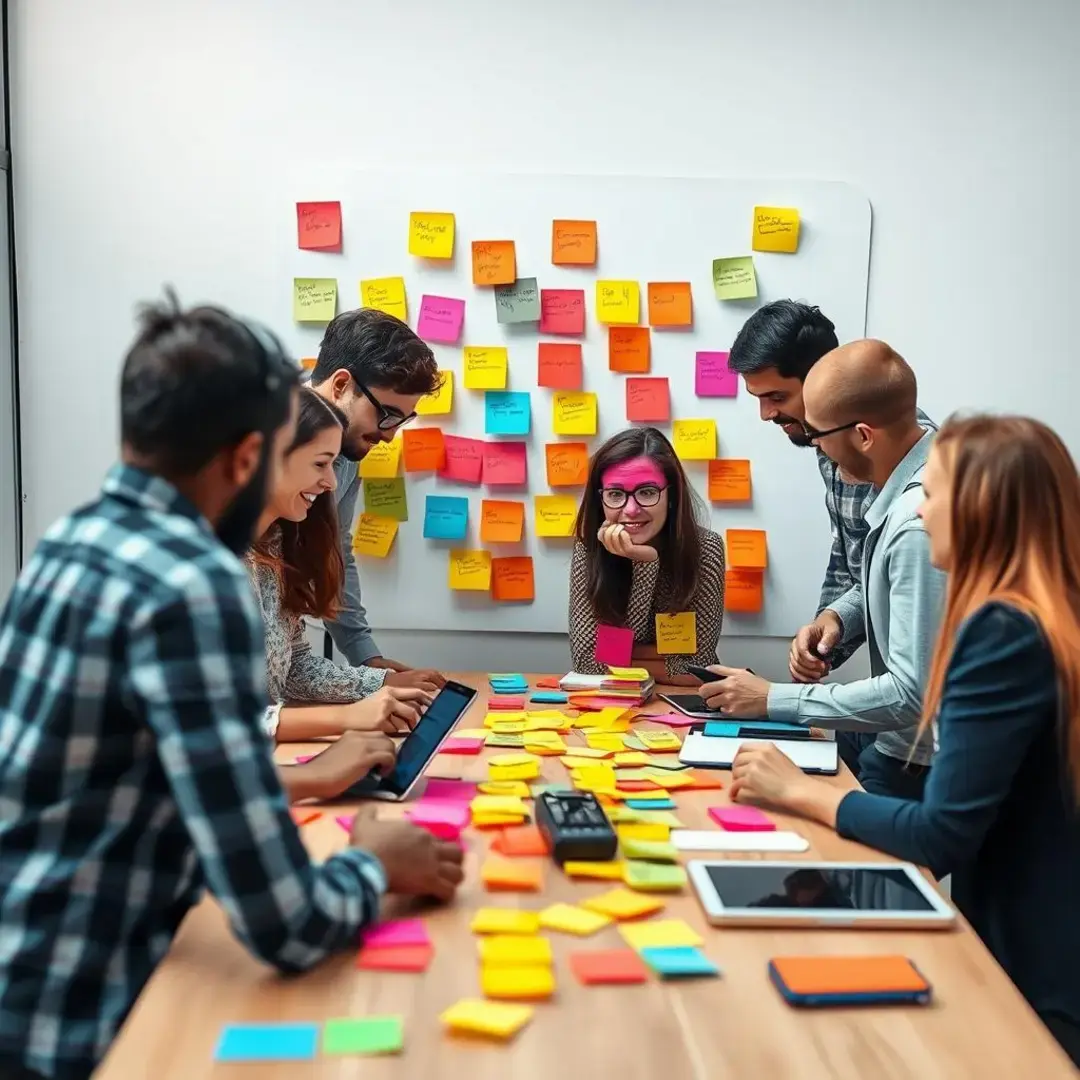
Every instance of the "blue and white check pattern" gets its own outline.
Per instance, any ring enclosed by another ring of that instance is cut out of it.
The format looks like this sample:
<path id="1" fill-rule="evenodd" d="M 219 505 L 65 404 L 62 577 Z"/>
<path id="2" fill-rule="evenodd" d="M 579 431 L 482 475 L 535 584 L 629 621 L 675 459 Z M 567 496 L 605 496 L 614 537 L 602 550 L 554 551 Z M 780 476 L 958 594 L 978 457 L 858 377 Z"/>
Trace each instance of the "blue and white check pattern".
<path id="1" fill-rule="evenodd" d="M 137 469 L 119 466 L 110 473 L 98 500 L 51 527 L 22 573 L 0 617 L 0 1065 L 26 1067 L 55 1080 L 84 1080 L 103 1057 L 139 992 L 169 947 L 181 921 L 207 885 L 220 901 L 238 938 L 259 958 L 285 972 L 306 969 L 340 948 L 356 944 L 360 928 L 375 918 L 386 879 L 377 858 L 353 849 L 313 865 L 292 821 L 259 720 L 266 704 L 263 632 L 250 581 L 241 563 L 218 542 L 207 522 L 174 487 Z"/>

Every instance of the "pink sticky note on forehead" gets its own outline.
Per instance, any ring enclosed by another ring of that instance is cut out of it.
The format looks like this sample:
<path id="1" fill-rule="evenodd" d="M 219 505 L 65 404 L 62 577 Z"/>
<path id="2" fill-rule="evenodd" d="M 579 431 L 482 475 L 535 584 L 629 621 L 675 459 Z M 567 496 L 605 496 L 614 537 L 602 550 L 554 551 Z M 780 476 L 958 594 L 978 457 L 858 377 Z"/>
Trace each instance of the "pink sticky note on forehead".
<path id="1" fill-rule="evenodd" d="M 745 806 L 720 806 L 708 808 L 710 816 L 727 831 L 775 831 L 775 825 L 764 813 L 755 807 Z"/>
<path id="2" fill-rule="evenodd" d="M 666 485 L 666 479 L 662 470 L 656 462 L 646 456 L 640 456 L 612 466 L 605 470 L 600 480 L 604 487 L 617 487 L 629 492 L 639 486 L 653 484 L 662 487 Z"/>
<path id="3" fill-rule="evenodd" d="M 426 341 L 447 344 L 456 344 L 460 337 L 463 323 L 465 308 L 465 300 L 423 294 L 417 327 L 417 334 Z"/>
<path id="4" fill-rule="evenodd" d="M 526 483 L 527 473 L 527 444 L 523 442 L 485 442 L 483 452 L 482 477 L 486 485 L 520 485 Z"/>
<path id="5" fill-rule="evenodd" d="M 468 483 L 480 483 L 483 465 L 484 441 L 448 435 L 444 435 L 445 464 L 438 474 L 446 478 Z"/>
<path id="6" fill-rule="evenodd" d="M 430 944 L 430 939 L 425 925 L 421 919 L 398 919 L 382 922 L 362 932 L 361 939 L 363 946 L 373 948 L 424 945 Z"/>
<path id="7" fill-rule="evenodd" d="M 595 658 L 597 662 L 611 666 L 630 666 L 634 641 L 634 630 L 627 628 L 620 628 L 599 624 L 597 628 Z"/>
<path id="8" fill-rule="evenodd" d="M 736 397 L 738 388 L 738 375 L 730 370 L 728 366 L 729 352 L 718 352 L 700 351 L 696 353 L 695 368 L 695 395 L 700 396 L 725 397 Z"/>

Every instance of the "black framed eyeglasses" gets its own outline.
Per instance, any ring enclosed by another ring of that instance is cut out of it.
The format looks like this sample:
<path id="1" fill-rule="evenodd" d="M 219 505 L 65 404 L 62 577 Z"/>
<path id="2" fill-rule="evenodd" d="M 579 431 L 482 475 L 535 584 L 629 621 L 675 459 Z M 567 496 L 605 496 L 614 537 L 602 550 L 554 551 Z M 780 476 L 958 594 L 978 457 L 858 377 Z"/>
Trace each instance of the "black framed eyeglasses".
<path id="1" fill-rule="evenodd" d="M 361 393 L 365 396 L 375 409 L 378 417 L 377 428 L 382 431 L 394 430 L 410 422 L 418 415 L 414 412 L 407 415 L 392 406 L 385 405 L 364 385 L 358 381 L 354 380 Z"/>
<path id="2" fill-rule="evenodd" d="M 834 434 L 853 429 L 863 421 L 857 420 L 825 430 L 819 430 L 814 428 L 803 422 L 802 426 L 806 438 L 812 442 Z"/>
<path id="3" fill-rule="evenodd" d="M 629 491 L 621 488 L 601 488 L 600 492 L 604 505 L 611 509 L 620 509 L 625 506 L 631 496 L 640 507 L 649 508 L 657 505 L 663 492 L 667 488 L 653 484 L 646 484 Z"/>

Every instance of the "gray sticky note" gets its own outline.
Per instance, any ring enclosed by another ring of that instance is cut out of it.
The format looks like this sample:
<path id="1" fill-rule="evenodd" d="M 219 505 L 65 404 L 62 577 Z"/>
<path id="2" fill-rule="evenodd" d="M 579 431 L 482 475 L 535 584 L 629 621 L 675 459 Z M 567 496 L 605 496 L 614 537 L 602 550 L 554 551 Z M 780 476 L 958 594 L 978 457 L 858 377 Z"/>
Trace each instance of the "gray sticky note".
<path id="1" fill-rule="evenodd" d="M 539 321 L 541 317 L 539 291 L 536 277 L 530 278 L 518 278 L 513 284 L 496 286 L 494 292 L 497 320 L 501 324 L 506 324 Z"/>

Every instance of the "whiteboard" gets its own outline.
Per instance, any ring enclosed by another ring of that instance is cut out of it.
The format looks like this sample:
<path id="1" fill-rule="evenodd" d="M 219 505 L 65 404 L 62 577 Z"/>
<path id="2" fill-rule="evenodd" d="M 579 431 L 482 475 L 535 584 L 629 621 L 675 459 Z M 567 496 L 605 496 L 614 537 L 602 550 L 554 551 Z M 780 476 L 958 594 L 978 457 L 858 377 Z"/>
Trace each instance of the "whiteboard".
<path id="1" fill-rule="evenodd" d="M 256 298 L 249 309 L 281 312 L 272 324 L 280 330 L 291 322 L 293 277 L 336 277 L 339 312 L 359 305 L 359 280 L 396 276 L 405 278 L 409 324 L 415 328 L 424 293 L 466 300 L 464 328 L 457 346 L 432 345 L 440 367 L 454 371 L 453 413 L 422 418 L 414 423 L 441 427 L 446 433 L 484 439 L 485 393 L 463 388 L 462 346 L 508 346 L 508 390 L 532 392 L 527 490 L 456 484 L 429 473 L 405 473 L 409 514 L 387 559 L 358 557 L 364 602 L 374 626 L 402 630 L 474 630 L 566 633 L 571 539 L 537 539 L 533 533 L 533 495 L 580 494 L 580 489 L 547 487 L 544 444 L 559 441 L 552 428 L 551 390 L 537 388 L 537 342 L 578 340 L 583 346 L 584 388 L 599 395 L 598 430 L 590 449 L 626 426 L 624 375 L 608 371 L 607 332 L 595 319 L 595 282 L 599 279 L 637 279 L 642 290 L 641 324 L 647 324 L 647 282 L 691 281 L 694 317 L 692 331 L 652 331 L 650 375 L 669 378 L 672 418 L 716 418 L 719 457 L 751 459 L 753 503 L 706 505 L 711 529 L 761 528 L 769 534 L 764 606 L 760 615 L 725 615 L 724 634 L 788 636 L 814 615 L 831 540 L 814 451 L 792 447 L 779 428 L 760 422 L 757 403 L 741 386 L 735 398 L 696 398 L 694 391 L 695 351 L 727 351 L 744 320 L 760 305 L 787 296 L 818 304 L 834 322 L 841 342 L 865 335 L 871 218 L 868 200 L 847 184 L 815 181 L 502 174 L 431 170 L 362 170 L 317 166 L 290 174 L 284 191 L 268 183 L 265 266 L 276 266 L 277 296 Z M 539 288 L 583 288 L 586 302 L 586 333 L 576 337 L 540 335 L 535 324 L 498 324 L 492 290 L 472 285 L 471 241 L 514 239 L 518 277 L 537 277 Z M 485 593 L 451 591 L 448 586 L 449 548 L 478 548 L 482 499 L 521 499 L 527 503 L 523 542 L 490 546 L 495 556 L 530 555 L 534 560 L 536 600 L 529 604 L 497 603 Z M 753 301 L 719 302 L 712 288 L 712 259 L 749 254 L 752 211 L 756 204 L 799 208 L 802 231 L 797 255 L 754 253 L 759 296 Z M 295 202 L 340 200 L 344 236 L 340 253 L 300 251 L 296 243 Z M 456 223 L 454 259 L 444 265 L 414 258 L 407 251 L 409 213 L 418 210 L 452 212 Z M 553 219 L 597 220 L 599 257 L 594 267 L 555 267 L 550 260 Z M 424 504 L 428 493 L 469 497 L 469 538 L 455 542 L 423 539 Z M 299 356 L 316 356 L 323 327 L 296 323 L 285 336 Z M 687 461 L 687 473 L 704 500 L 707 494 L 707 464 Z M 670 437 L 671 423 L 657 425 Z"/>

